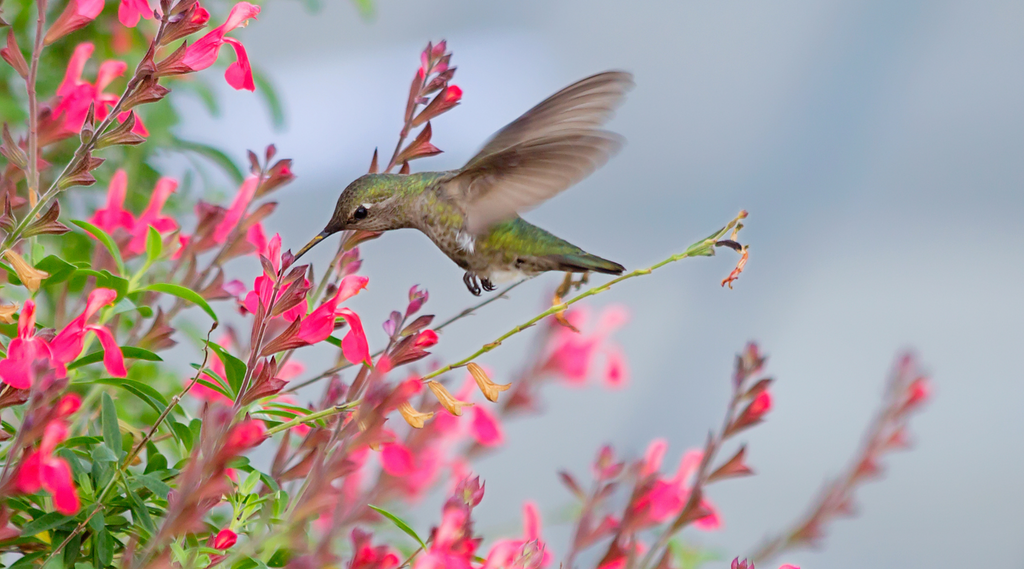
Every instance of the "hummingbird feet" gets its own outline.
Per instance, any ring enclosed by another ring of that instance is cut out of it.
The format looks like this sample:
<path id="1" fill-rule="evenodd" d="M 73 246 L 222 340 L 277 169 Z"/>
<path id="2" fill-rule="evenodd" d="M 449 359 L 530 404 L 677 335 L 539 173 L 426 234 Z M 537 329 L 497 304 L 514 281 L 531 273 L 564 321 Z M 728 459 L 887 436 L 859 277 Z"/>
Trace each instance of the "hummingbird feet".
<path id="1" fill-rule="evenodd" d="M 481 284 L 482 286 L 482 290 L 489 292 L 496 290 L 497 288 L 489 279 L 485 278 L 479 279 L 476 274 L 467 271 L 464 275 L 463 280 L 469 292 L 475 296 L 481 296 Z"/>
<path id="2" fill-rule="evenodd" d="M 469 292 L 475 296 L 481 296 L 481 288 L 476 275 L 473 273 L 467 271 L 464 275 L 463 280 Z M 491 284 L 485 279 L 485 286 Z"/>

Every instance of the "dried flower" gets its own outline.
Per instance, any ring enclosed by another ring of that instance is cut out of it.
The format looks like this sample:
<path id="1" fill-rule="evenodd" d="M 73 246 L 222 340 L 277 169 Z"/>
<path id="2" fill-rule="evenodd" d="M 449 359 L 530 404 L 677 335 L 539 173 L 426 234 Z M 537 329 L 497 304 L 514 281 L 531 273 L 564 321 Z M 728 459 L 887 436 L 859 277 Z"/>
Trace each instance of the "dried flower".
<path id="1" fill-rule="evenodd" d="M 7 324 L 14 324 L 13 314 L 17 312 L 18 308 L 17 304 L 10 304 L 8 305 L 0 304 L 0 322 Z"/>
<path id="2" fill-rule="evenodd" d="M 426 421 L 432 418 L 434 414 L 433 412 L 419 412 L 408 402 L 404 402 L 397 408 L 405 421 L 413 428 L 420 429 L 424 427 Z"/>
<path id="3" fill-rule="evenodd" d="M 506 391 L 511 387 L 511 383 L 507 384 L 497 384 L 491 381 L 484 369 L 473 361 L 466 366 L 480 390 L 487 399 L 492 402 L 497 402 L 499 397 L 500 392 Z"/>
<path id="4" fill-rule="evenodd" d="M 473 406 L 474 404 L 470 402 L 461 401 L 457 399 L 441 384 L 435 381 L 428 381 L 427 385 L 431 390 L 442 406 L 451 414 L 457 416 L 461 416 L 462 412 L 462 407 L 467 406 Z"/>
<path id="5" fill-rule="evenodd" d="M 34 293 L 38 290 L 43 280 L 50 276 L 48 273 L 36 269 L 30 265 L 17 253 L 9 248 L 3 255 L 10 263 L 18 277 L 26 288 L 30 291 Z"/>

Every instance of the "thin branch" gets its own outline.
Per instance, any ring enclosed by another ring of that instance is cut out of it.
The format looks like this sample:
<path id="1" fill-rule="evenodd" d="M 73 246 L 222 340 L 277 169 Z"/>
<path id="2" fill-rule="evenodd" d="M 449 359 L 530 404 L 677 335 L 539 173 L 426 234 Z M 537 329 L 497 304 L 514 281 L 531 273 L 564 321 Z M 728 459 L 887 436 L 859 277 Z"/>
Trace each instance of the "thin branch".
<path id="1" fill-rule="evenodd" d="M 295 418 L 267 430 L 264 435 L 268 437 L 296 426 L 316 421 L 328 417 L 346 412 L 357 406 L 360 402 L 360 400 L 349 402 L 333 406 L 326 409 Z"/>
<path id="2" fill-rule="evenodd" d="M 46 0 L 37 0 L 38 16 L 29 72 L 26 83 L 29 111 L 29 126 L 28 139 L 29 171 L 26 180 L 30 205 L 34 207 L 37 203 L 39 185 L 38 156 L 38 103 L 36 86 L 39 62 L 43 46 L 43 29 L 45 24 Z"/>
<path id="3" fill-rule="evenodd" d="M 671 263 L 694 256 L 712 256 L 718 241 L 739 223 L 740 219 L 747 215 L 743 211 L 738 217 L 709 237 L 691 245 L 683 252 L 669 257 L 649 267 L 632 271 L 616 278 L 600 286 L 592 288 L 568 300 L 553 306 L 507 332 L 488 344 L 484 345 L 471 355 L 456 362 L 442 367 L 422 377 L 424 382 L 459 367 L 463 367 L 480 356 L 491 351 L 499 346 L 507 339 L 533 326 L 545 318 L 565 310 L 570 306 L 586 298 L 605 292 L 615 285 L 627 280 L 641 276 L 647 275 L 660 268 Z"/>

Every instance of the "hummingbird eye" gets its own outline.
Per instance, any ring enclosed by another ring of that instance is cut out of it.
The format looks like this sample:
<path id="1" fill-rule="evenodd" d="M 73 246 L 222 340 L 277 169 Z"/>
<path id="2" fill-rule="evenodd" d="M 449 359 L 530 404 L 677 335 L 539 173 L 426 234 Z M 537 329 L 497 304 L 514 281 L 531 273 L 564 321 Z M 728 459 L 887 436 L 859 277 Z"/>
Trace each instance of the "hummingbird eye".
<path id="1" fill-rule="evenodd" d="M 357 220 L 361 220 L 366 218 L 368 214 L 368 210 L 365 206 L 360 205 L 353 213 L 353 218 Z"/>

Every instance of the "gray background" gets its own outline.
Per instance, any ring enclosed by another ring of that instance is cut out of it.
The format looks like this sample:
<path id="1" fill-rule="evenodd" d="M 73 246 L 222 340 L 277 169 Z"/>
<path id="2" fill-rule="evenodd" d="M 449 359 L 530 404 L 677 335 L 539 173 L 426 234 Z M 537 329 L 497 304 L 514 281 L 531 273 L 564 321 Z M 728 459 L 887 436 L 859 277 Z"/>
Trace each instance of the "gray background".
<path id="1" fill-rule="evenodd" d="M 271 1 L 259 20 L 240 33 L 252 59 L 280 88 L 289 123 L 275 133 L 257 96 L 221 88 L 225 111 L 213 130 L 198 100 L 178 99 L 190 117 L 181 134 L 218 145 L 236 154 L 276 141 L 282 155 L 293 157 L 299 180 L 276 197 L 283 203 L 268 226 L 295 249 L 324 225 L 339 190 L 366 170 L 373 147 L 393 148 L 410 79 L 426 41 L 448 38 L 465 96 L 462 106 L 434 122 L 435 142 L 446 154 L 414 164 L 418 170 L 457 167 L 493 131 L 563 85 L 608 67 L 633 70 L 638 85 L 611 126 L 630 140 L 625 150 L 597 174 L 526 217 L 575 243 L 634 268 L 652 263 L 717 229 L 743 207 L 752 213 L 742 239 L 751 244 L 751 261 L 734 291 L 718 286 L 736 259 L 730 255 L 684 262 L 618 287 L 591 304 L 627 303 L 633 319 L 621 337 L 632 366 L 633 384 L 626 390 L 548 388 L 545 415 L 508 424 L 508 448 L 475 464 L 489 489 L 479 512 L 483 531 L 518 531 L 520 502 L 530 497 L 545 505 L 547 536 L 558 554 L 564 553 L 569 527 L 555 523 L 571 498 L 554 477 L 560 467 L 585 475 L 593 453 L 606 440 L 635 455 L 654 437 L 670 438 L 669 465 L 721 421 L 733 354 L 753 338 L 770 354 L 776 405 L 767 423 L 744 436 L 757 477 L 715 485 L 709 492 L 724 514 L 724 531 L 686 536 L 732 558 L 799 514 L 826 476 L 844 466 L 874 408 L 893 357 L 902 347 L 916 348 L 934 378 L 935 400 L 913 424 L 915 450 L 888 458 L 886 478 L 859 491 L 860 517 L 834 524 L 823 552 L 796 552 L 779 560 L 811 567 L 1022 567 L 1021 400 L 1021 265 L 1024 164 L 1024 4 L 1017 2 L 814 2 L 380 1 L 375 22 L 363 22 L 349 3 L 333 0 L 313 15 L 294 2 Z M 364 247 L 370 289 L 351 303 L 363 316 L 375 347 L 384 340 L 378 324 L 416 282 L 430 289 L 429 311 L 445 317 L 471 303 L 457 269 L 417 233 L 399 231 Z M 530 281 L 507 300 L 445 333 L 438 351 L 443 362 L 460 357 L 540 309 L 557 276 Z M 504 379 L 521 364 L 530 337 L 524 334 L 483 360 Z M 433 506 L 411 514 L 419 527 L 428 528 L 438 515 Z M 316 370 L 330 355 L 318 347 L 303 357 Z M 310 254 L 322 266 L 332 244 Z M 250 258 L 237 266 L 241 272 L 259 270 Z"/>

